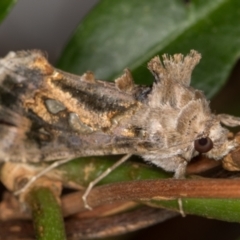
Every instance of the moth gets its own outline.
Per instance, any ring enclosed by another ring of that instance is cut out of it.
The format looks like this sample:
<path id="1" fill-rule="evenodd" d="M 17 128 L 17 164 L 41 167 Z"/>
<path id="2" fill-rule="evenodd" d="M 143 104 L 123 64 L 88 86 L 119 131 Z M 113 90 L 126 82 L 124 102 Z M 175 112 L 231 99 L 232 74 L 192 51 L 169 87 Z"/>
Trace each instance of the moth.
<path id="1" fill-rule="evenodd" d="M 153 75 L 154 79 L 152 86 L 141 86 L 134 84 L 130 71 L 126 69 L 123 75 L 112 82 L 97 80 L 91 72 L 78 76 L 62 71 L 51 66 L 41 51 L 27 51 L 11 52 L 5 57 L 0 60 L 0 163 L 5 161 L 32 163 L 30 162 L 67 161 L 77 157 L 122 154 L 139 155 L 146 161 L 154 164 L 168 171 L 174 172 L 176 178 L 184 177 L 187 163 L 195 156 L 201 153 L 216 160 L 220 160 L 238 145 L 236 141 L 228 138 L 229 132 L 223 125 L 232 127 L 240 124 L 240 118 L 224 114 L 216 115 L 211 112 L 208 101 L 202 92 L 190 86 L 191 76 L 193 70 L 200 60 L 201 55 L 193 50 L 185 57 L 181 54 L 176 54 L 172 56 L 162 55 L 162 62 L 159 57 L 154 57 L 148 64 L 148 68 Z"/>

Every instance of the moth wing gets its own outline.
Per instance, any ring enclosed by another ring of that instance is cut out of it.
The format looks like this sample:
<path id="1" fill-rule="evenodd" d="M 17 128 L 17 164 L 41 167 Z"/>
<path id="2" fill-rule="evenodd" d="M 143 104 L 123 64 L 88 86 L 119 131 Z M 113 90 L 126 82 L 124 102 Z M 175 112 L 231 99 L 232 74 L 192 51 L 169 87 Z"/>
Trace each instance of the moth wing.
<path id="1" fill-rule="evenodd" d="M 29 141 L 27 135 L 29 127 L 31 124 L 29 120 L 23 116 L 13 111 L 2 106 L 0 106 L 0 162 L 12 161 L 15 162 L 27 162 L 31 159 L 32 162 L 36 162 L 39 161 L 40 153 L 36 143 Z"/>
<path id="2" fill-rule="evenodd" d="M 88 134 L 83 134 L 72 131 L 67 128 L 60 128 L 54 125 L 49 125 L 36 118 L 35 119 L 30 115 L 25 112 L 19 113 L 0 105 L 0 162 L 10 161 L 13 162 L 30 162 L 51 161 L 64 159 L 68 159 L 86 156 L 108 155 L 115 154 L 121 154 L 128 153 L 132 147 L 133 139 L 129 138 L 113 136 L 100 131 Z"/>

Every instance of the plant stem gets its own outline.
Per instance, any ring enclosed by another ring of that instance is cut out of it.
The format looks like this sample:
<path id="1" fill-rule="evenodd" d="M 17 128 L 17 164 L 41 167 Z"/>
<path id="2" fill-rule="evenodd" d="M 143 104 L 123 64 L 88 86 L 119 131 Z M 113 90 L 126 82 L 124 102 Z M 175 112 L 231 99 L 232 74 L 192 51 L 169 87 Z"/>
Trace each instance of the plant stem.
<path id="1" fill-rule="evenodd" d="M 66 239 L 65 230 L 61 209 L 58 202 L 56 197 L 54 195 L 51 190 L 45 187 L 38 187 L 32 189 L 29 193 L 27 197 L 27 201 L 31 207 L 34 226 L 36 237 L 39 240 L 61 240 Z"/>

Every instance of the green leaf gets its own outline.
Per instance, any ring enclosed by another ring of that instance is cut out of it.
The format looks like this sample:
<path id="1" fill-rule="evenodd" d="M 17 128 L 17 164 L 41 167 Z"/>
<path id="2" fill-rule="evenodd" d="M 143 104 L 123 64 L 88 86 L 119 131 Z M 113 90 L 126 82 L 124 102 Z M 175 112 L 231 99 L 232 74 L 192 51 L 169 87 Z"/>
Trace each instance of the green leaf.
<path id="1" fill-rule="evenodd" d="M 203 90 L 208 97 L 212 97 L 220 88 L 225 82 L 227 77 L 240 53 L 240 44 L 239 46 L 240 32 L 239 24 L 240 16 L 240 1 L 236 0 L 218 0 L 206 1 L 194 0 L 189 2 L 177 0 L 130 0 L 115 1 L 107 0 L 102 0 L 88 15 L 80 25 L 64 51 L 58 65 L 61 69 L 80 74 L 88 70 L 95 72 L 97 78 L 111 80 L 121 73 L 124 68 L 130 68 L 137 83 L 151 83 L 153 78 L 148 71 L 146 67 L 147 61 L 152 57 L 157 54 L 161 55 L 166 52 L 172 54 L 177 52 L 188 53 L 191 49 L 195 49 L 202 53 L 203 58 L 193 75 L 193 85 L 197 88 Z"/>
<path id="2" fill-rule="evenodd" d="M 74 182 L 82 186 L 88 186 L 89 183 L 94 180 L 105 171 L 109 168 L 115 163 L 116 159 L 110 159 L 110 157 L 104 157 L 88 157 L 72 160 L 72 161 L 58 167 L 58 173 L 63 176 L 64 181 L 69 182 Z M 137 162 L 132 162 L 128 161 L 121 165 L 116 169 L 99 182 L 97 185 L 99 185 L 117 182 L 136 180 L 151 179 L 155 179 L 171 177 L 172 175 L 158 168 Z M 118 161 L 120 158 L 118 156 Z"/>
<path id="3" fill-rule="evenodd" d="M 0 3 L 0 22 L 2 21 L 9 12 L 14 5 L 17 1 L 18 0 L 1 0 Z"/>

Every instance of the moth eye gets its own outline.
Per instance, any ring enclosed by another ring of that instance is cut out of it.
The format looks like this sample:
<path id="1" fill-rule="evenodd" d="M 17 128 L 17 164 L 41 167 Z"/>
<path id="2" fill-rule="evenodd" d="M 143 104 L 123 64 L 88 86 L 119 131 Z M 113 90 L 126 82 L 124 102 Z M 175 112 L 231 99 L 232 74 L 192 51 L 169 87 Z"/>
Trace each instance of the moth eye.
<path id="1" fill-rule="evenodd" d="M 201 138 L 194 141 L 194 146 L 195 150 L 199 152 L 200 153 L 205 153 L 209 151 L 213 148 L 213 143 L 211 139 L 207 137 L 205 138 Z"/>

